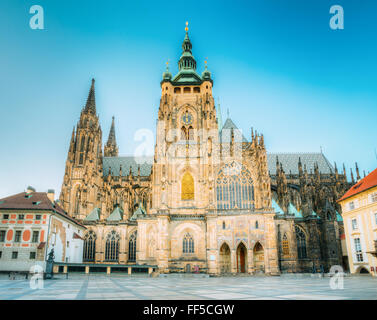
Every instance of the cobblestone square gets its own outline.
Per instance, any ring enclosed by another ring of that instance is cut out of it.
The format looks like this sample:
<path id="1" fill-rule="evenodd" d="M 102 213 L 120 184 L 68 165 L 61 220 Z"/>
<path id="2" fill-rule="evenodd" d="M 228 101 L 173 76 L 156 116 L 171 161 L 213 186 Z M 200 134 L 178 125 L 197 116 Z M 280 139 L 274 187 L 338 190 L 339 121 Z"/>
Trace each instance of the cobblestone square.
<path id="1" fill-rule="evenodd" d="M 154 300 L 158 299 L 167 300 L 189 300 L 222 299 L 261 300 L 259 299 L 277 300 L 358 300 L 362 299 L 373 300 L 377 299 L 377 279 L 369 276 L 344 276 L 343 289 L 331 289 L 329 276 L 322 278 L 317 275 L 298 274 L 294 275 L 283 275 L 274 277 L 262 276 L 238 277 L 208 277 L 197 275 L 193 276 L 179 275 L 169 275 L 165 277 L 152 278 L 145 275 L 117 275 L 91 274 L 87 275 L 81 274 L 69 274 L 68 280 L 62 274 L 51 280 L 44 280 L 44 289 L 32 289 L 28 280 L 22 279 L 10 280 L 4 274 L 0 278 L 0 300 L 97 300 L 112 300 L 116 299 L 133 300 L 141 299 Z"/>

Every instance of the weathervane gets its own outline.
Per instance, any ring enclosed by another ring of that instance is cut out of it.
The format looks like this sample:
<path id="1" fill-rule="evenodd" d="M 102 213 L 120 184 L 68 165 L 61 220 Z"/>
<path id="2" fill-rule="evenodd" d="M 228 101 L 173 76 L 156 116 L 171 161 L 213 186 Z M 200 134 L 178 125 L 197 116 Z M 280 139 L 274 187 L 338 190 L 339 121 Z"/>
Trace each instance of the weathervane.
<path id="1" fill-rule="evenodd" d="M 186 25 L 185 30 L 187 34 L 188 31 L 188 22 L 186 22 Z"/>

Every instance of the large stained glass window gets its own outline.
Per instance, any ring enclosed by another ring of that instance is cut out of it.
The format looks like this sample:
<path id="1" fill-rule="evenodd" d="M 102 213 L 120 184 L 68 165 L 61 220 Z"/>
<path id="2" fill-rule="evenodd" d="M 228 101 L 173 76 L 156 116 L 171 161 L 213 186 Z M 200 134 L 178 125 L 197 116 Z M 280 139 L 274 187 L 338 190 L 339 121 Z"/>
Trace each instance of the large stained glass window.
<path id="1" fill-rule="evenodd" d="M 85 236 L 83 252 L 83 261 L 86 262 L 95 261 L 96 243 L 96 235 L 94 231 L 90 230 Z"/>
<path id="2" fill-rule="evenodd" d="M 133 232 L 135 233 L 132 233 L 129 239 L 129 254 L 128 261 L 131 262 L 135 262 L 136 260 L 136 253 L 137 235 L 137 231 Z"/>
<path id="3" fill-rule="evenodd" d="M 225 210 L 230 209 L 254 209 L 254 189 L 250 172 L 242 165 L 234 161 L 233 162 L 224 166 L 220 171 L 217 178 L 216 183 L 217 204 L 217 208 Z"/>
<path id="4" fill-rule="evenodd" d="M 108 261 L 118 261 L 119 257 L 119 244 L 120 238 L 119 234 L 115 231 L 111 231 L 107 236 L 106 242 L 105 253 L 105 260 Z"/>

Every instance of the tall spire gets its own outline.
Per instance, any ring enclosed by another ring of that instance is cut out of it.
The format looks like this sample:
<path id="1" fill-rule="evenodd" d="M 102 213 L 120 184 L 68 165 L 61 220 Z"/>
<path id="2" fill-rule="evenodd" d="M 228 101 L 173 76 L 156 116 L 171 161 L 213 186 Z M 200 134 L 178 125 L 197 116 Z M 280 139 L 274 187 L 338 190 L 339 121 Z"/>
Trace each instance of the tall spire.
<path id="1" fill-rule="evenodd" d="M 84 109 L 84 112 L 89 113 L 96 114 L 96 110 L 95 95 L 95 90 L 94 83 L 95 85 L 95 80 L 93 77 L 92 81 L 91 86 L 87 100 L 86 105 Z"/>
<path id="2" fill-rule="evenodd" d="M 112 118 L 112 122 L 108 138 L 107 142 L 104 149 L 104 153 L 105 157 L 114 157 L 118 156 L 118 148 L 116 142 L 115 132 L 114 115 Z"/>
<path id="3" fill-rule="evenodd" d="M 359 170 L 357 162 L 355 163 L 356 177 L 357 181 L 361 179 L 360 178 Z"/>
<path id="4" fill-rule="evenodd" d="M 219 97 L 218 99 L 217 117 L 218 121 L 218 131 L 221 132 L 223 124 L 222 119 L 222 114 L 220 104 Z"/>

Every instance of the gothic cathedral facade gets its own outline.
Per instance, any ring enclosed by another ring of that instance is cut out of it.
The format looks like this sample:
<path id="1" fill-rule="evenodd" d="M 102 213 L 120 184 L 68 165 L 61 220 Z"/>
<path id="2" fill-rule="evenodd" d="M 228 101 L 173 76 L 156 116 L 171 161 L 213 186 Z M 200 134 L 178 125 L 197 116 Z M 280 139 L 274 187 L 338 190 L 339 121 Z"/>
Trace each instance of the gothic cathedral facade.
<path id="1" fill-rule="evenodd" d="M 161 96 L 157 119 L 155 152 L 153 157 L 119 157 L 116 141 L 114 117 L 107 142 L 102 149 L 102 131 L 96 111 L 95 84 L 93 79 L 86 104 L 81 113 L 79 121 L 72 133 L 60 198 L 61 205 L 67 213 L 83 223 L 89 228 L 85 237 L 83 257 L 85 262 L 154 266 L 160 273 L 181 272 L 203 272 L 211 274 L 236 273 L 255 273 L 278 274 L 282 272 L 304 272 L 322 266 L 326 269 L 335 264 L 343 264 L 340 240 L 343 228 L 336 200 L 341 193 L 349 187 L 345 174 L 339 174 L 336 167 L 332 167 L 323 154 L 267 154 L 263 136 L 253 131 L 249 142 L 229 117 L 222 124 L 221 113 L 212 95 L 213 81 L 207 66 L 200 76 L 196 70 L 196 62 L 192 54 L 192 45 L 186 29 L 177 75 L 173 76 L 167 67 L 161 82 Z"/>

